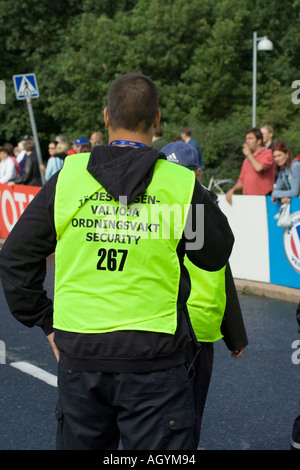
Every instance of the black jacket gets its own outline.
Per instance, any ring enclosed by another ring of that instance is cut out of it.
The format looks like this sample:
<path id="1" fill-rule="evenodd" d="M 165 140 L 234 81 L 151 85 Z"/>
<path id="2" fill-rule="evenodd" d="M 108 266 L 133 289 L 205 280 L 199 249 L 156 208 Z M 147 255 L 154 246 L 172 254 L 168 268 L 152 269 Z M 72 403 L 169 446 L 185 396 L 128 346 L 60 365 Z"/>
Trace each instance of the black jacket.
<path id="1" fill-rule="evenodd" d="M 22 174 L 17 178 L 13 181 L 17 184 L 22 184 L 34 186 L 41 186 L 42 184 L 40 170 L 36 152 L 34 149 L 33 152 L 25 157 L 26 158 Z"/>
<path id="2" fill-rule="evenodd" d="M 186 301 L 190 291 L 190 278 L 182 262 L 185 253 L 194 264 L 206 270 L 218 270 L 226 264 L 232 249 L 234 238 L 226 218 L 199 182 L 195 178 L 195 186 L 191 204 L 191 210 L 194 230 L 195 228 L 196 204 L 204 204 L 204 244 L 202 249 L 186 251 L 184 235 L 179 243 L 177 251 L 181 267 L 181 276 L 178 300 L 178 325 L 175 335 L 130 331 L 122 331 L 100 334 L 80 334 L 55 330 L 55 341 L 60 351 L 62 360 L 77 370 L 88 370 L 114 372 L 138 372 L 161 369 L 182 363 L 186 360 L 186 348 L 190 335 L 187 318 L 184 313 Z M 0 271 L 3 287 L 10 310 L 17 320 L 30 327 L 38 324 L 48 336 L 52 331 L 53 305 L 43 288 L 43 284 L 46 272 L 46 257 L 55 251 L 56 243 L 56 235 L 54 223 L 54 201 L 58 173 L 56 173 L 42 188 L 22 215 L 5 242 L 0 253 Z M 115 199 L 126 194 L 129 205 L 139 195 L 144 193 L 151 180 L 157 159 L 166 157 L 151 147 L 134 148 L 122 147 L 97 146 L 92 150 L 87 169 Z M 81 158 L 77 154 L 68 158 Z M 170 162 L 170 172 L 174 164 Z"/>

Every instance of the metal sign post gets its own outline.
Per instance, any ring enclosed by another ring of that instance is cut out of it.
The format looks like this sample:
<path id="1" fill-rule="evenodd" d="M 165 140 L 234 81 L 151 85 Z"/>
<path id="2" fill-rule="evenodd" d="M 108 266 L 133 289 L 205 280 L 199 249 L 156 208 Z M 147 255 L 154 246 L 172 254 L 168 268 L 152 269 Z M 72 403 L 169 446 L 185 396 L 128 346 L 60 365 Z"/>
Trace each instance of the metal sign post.
<path id="1" fill-rule="evenodd" d="M 44 172 L 41 167 L 43 164 L 42 158 L 39 141 L 37 133 L 36 127 L 33 110 L 32 108 L 31 97 L 30 93 L 26 93 L 26 99 L 28 111 L 30 119 L 32 132 L 35 144 L 36 154 L 37 152 L 37 157 L 39 165 L 40 172 L 42 184 L 46 183 L 45 182 L 45 176 Z"/>
<path id="2" fill-rule="evenodd" d="M 36 152 L 39 165 L 40 172 L 42 184 L 46 183 L 45 182 L 45 176 L 41 166 L 43 165 L 42 157 L 40 147 L 34 116 L 31 100 L 33 98 L 38 98 L 39 94 L 36 80 L 34 74 L 28 74 L 24 75 L 14 75 L 13 77 L 16 95 L 17 99 L 20 100 L 25 99 L 27 104 L 28 111 L 31 125 L 32 133 L 34 139 Z"/>

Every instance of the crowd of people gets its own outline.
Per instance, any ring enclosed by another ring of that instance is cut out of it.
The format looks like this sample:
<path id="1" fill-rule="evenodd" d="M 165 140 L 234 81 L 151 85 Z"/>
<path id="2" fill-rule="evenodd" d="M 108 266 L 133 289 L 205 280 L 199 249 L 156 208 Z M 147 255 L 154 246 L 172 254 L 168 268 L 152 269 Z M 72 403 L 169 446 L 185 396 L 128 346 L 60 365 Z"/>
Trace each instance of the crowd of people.
<path id="1" fill-rule="evenodd" d="M 245 135 L 245 143 L 242 150 L 244 158 L 239 176 L 235 185 L 227 192 L 226 197 L 228 203 L 232 204 L 232 196 L 237 193 L 245 195 L 271 195 L 273 201 L 288 204 L 292 197 L 300 197 L 300 154 L 293 158 L 290 149 L 285 143 L 274 140 L 274 132 L 271 126 L 266 125 L 259 128 L 250 128 Z M 104 137 L 101 131 L 94 131 L 89 138 L 80 136 L 69 143 L 68 139 L 62 135 L 58 135 L 48 143 L 48 154 L 44 159 L 46 164 L 39 164 L 32 135 L 24 135 L 16 147 L 9 143 L 5 143 L 0 149 L 0 183 L 6 183 L 11 186 L 15 184 L 24 184 L 36 186 L 42 186 L 41 171 L 45 176 L 45 181 L 49 180 L 52 175 L 63 167 L 66 156 L 79 153 L 90 152 L 95 145 L 104 145 Z M 198 161 L 198 177 L 205 167 L 202 151 L 198 143 L 192 136 L 192 130 L 188 127 L 183 127 L 180 136 L 172 141 L 184 141 L 196 149 Z M 159 124 L 152 137 L 152 147 L 159 151 L 169 143 L 163 136 L 163 126 Z"/>
<path id="2" fill-rule="evenodd" d="M 65 158 L 69 155 L 86 152 L 90 152 L 94 145 L 103 145 L 103 135 L 99 130 L 91 134 L 90 138 L 82 137 L 72 140 L 70 144 L 68 140 L 64 135 L 57 135 L 54 140 L 50 140 L 48 144 L 48 153 L 43 159 L 44 163 L 39 163 L 35 146 L 34 138 L 30 135 L 24 135 L 15 146 L 8 142 L 0 147 L 0 183 L 12 186 L 15 184 L 22 184 L 34 186 L 42 186 L 42 179 L 41 174 L 45 175 L 45 181 L 49 180 L 54 173 L 60 170 L 63 166 Z"/>

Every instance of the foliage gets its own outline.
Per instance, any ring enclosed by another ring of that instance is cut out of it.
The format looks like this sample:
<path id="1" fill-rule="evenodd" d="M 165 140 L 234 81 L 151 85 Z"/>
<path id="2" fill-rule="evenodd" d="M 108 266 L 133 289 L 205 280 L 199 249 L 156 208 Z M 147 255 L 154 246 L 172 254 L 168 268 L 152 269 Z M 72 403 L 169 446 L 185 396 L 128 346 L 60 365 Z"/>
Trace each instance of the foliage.
<path id="1" fill-rule="evenodd" d="M 102 114 L 108 87 L 112 80 L 121 74 L 133 71 L 147 74 L 157 83 L 160 93 L 160 103 L 166 138 L 170 140 L 179 136 L 182 125 L 190 125 L 202 148 L 207 168 L 217 168 L 221 176 L 237 177 L 241 163 L 241 148 L 246 130 L 251 127 L 252 105 L 252 31 L 269 37 L 274 44 L 273 52 L 258 52 L 257 91 L 257 125 L 269 124 L 274 127 L 276 140 L 284 140 L 291 148 L 294 155 L 300 152 L 299 107 L 291 102 L 291 83 L 298 78 L 298 66 L 300 59 L 299 0 L 275 1 L 259 0 L 151 0 L 124 0 L 93 2 L 89 0 L 41 0 L 0 0 L 0 78 L 6 82 L 6 105 L 0 105 L 0 142 L 11 141 L 16 143 L 22 134 L 30 133 L 30 124 L 25 102 L 16 100 L 12 78 L 14 74 L 35 72 L 41 97 L 32 103 L 42 148 L 46 148 L 48 140 L 60 132 L 71 138 L 81 135 L 89 136 L 95 129 L 105 132 Z"/>

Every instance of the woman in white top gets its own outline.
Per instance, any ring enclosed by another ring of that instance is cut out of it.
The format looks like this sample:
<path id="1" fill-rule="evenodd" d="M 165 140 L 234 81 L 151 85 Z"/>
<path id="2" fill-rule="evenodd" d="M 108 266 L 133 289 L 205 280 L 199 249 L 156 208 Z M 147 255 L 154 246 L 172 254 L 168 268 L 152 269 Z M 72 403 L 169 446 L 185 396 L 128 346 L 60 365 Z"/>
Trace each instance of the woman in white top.
<path id="1" fill-rule="evenodd" d="M 1 149 L 0 147 L 0 183 L 3 184 L 7 183 L 9 181 L 13 180 L 16 176 L 16 168 L 14 163 L 12 159 L 10 158 L 8 153 L 6 149 L 2 147 Z"/>

